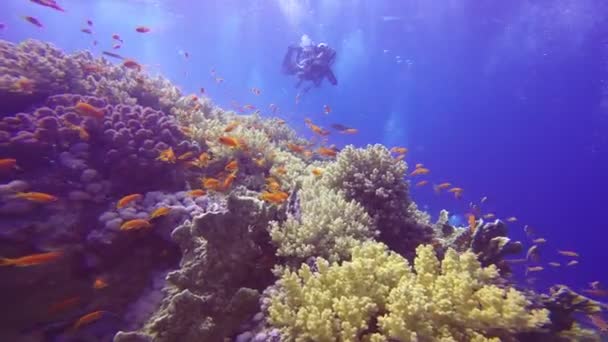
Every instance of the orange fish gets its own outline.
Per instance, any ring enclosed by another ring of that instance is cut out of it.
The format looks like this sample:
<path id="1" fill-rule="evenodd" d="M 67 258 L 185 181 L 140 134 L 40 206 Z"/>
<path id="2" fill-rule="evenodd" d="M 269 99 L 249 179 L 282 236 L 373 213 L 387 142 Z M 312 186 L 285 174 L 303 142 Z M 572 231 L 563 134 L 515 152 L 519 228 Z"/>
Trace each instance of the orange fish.
<path id="1" fill-rule="evenodd" d="M 333 149 L 334 148 L 319 147 L 316 152 L 320 155 L 330 157 L 335 157 L 337 154 L 337 150 Z"/>
<path id="2" fill-rule="evenodd" d="M 17 266 L 21 267 L 37 265 L 43 264 L 54 261 L 61 257 L 64 253 L 60 251 L 52 251 L 54 252 L 49 252 L 33 254 L 17 258 L 0 258 L 0 266 Z"/>
<path id="3" fill-rule="evenodd" d="M 579 262 L 577 260 L 573 260 L 569 262 L 568 261 L 567 266 L 573 266 L 578 264 Z"/>
<path id="4" fill-rule="evenodd" d="M 233 160 L 226 164 L 226 165 L 224 169 L 227 171 L 234 171 L 238 168 L 238 164 L 237 160 Z"/>
<path id="5" fill-rule="evenodd" d="M 417 163 L 416 165 L 415 163 L 415 168 L 421 168 L 425 166 L 421 163 Z"/>
<path id="6" fill-rule="evenodd" d="M 354 128 L 350 128 L 340 131 L 341 134 L 357 134 L 358 132 L 358 130 Z"/>
<path id="7" fill-rule="evenodd" d="M 239 124 L 239 122 L 237 121 L 232 121 L 224 130 L 224 132 L 230 132 L 234 130 Z"/>
<path id="8" fill-rule="evenodd" d="M 233 148 L 237 148 L 241 146 L 241 145 L 240 141 L 236 138 L 228 136 L 220 136 L 218 139 L 219 142 L 224 145 Z"/>
<path id="9" fill-rule="evenodd" d="M 155 159 L 158 160 L 168 163 L 175 163 L 176 161 L 176 157 L 172 148 L 170 147 L 166 149 L 161 151 L 160 152 L 159 156 Z"/>
<path id="10" fill-rule="evenodd" d="M 151 225 L 149 221 L 144 219 L 133 219 L 123 223 L 120 228 L 120 230 L 134 230 L 151 227 Z"/>
<path id="11" fill-rule="evenodd" d="M 292 143 L 288 143 L 287 146 L 292 152 L 299 153 L 303 153 L 305 149 L 304 146 L 297 145 Z"/>
<path id="12" fill-rule="evenodd" d="M 489 219 L 494 219 L 496 217 L 494 213 L 488 213 L 484 215 L 483 218 L 486 219 L 491 220 Z"/>
<path id="13" fill-rule="evenodd" d="M 129 59 L 125 59 L 122 64 L 125 67 L 129 69 L 135 70 L 139 72 L 142 70 L 142 66 L 137 62 L 135 60 Z"/>
<path id="14" fill-rule="evenodd" d="M 429 183 L 428 182 L 427 180 L 422 180 L 418 182 L 414 185 L 417 187 L 421 187 Z"/>
<path id="15" fill-rule="evenodd" d="M 74 106 L 75 111 L 81 115 L 95 118 L 100 119 L 104 117 L 105 113 L 103 109 L 95 107 L 85 102 L 80 101 Z"/>
<path id="16" fill-rule="evenodd" d="M 14 87 L 17 92 L 19 92 L 29 94 L 33 93 L 34 92 L 36 83 L 32 80 L 28 78 L 21 76 L 20 76 L 18 80 L 15 82 Z"/>
<path id="17" fill-rule="evenodd" d="M 506 221 L 509 222 L 513 223 L 517 221 L 517 218 L 513 216 L 508 218 L 507 217 Z"/>
<path id="18" fill-rule="evenodd" d="M 477 224 L 476 220 L 475 215 L 471 214 L 468 215 L 468 220 L 469 226 L 471 233 L 475 233 L 476 228 Z"/>
<path id="19" fill-rule="evenodd" d="M 192 197 L 200 197 L 205 195 L 205 191 L 201 189 L 197 189 L 188 192 L 188 195 Z"/>
<path id="20" fill-rule="evenodd" d="M 390 150 L 390 152 L 398 154 L 406 154 L 408 151 L 409 150 L 405 147 L 392 147 Z"/>
<path id="21" fill-rule="evenodd" d="M 116 208 L 119 209 L 120 209 L 133 202 L 141 199 L 143 195 L 139 194 L 131 194 L 123 197 L 117 202 Z"/>
<path id="22" fill-rule="evenodd" d="M 0 171 L 6 171 L 14 169 L 18 169 L 17 163 L 16 159 L 10 158 L 2 158 L 4 159 L 0 159 Z"/>
<path id="23" fill-rule="evenodd" d="M 531 272 L 538 272 L 543 270 L 545 269 L 541 266 L 528 266 L 526 270 L 526 275 Z"/>
<path id="24" fill-rule="evenodd" d="M 553 267 L 560 267 L 561 265 L 560 263 L 556 262 L 548 262 L 548 266 L 549 265 Z"/>
<path id="25" fill-rule="evenodd" d="M 105 311 L 96 311 L 88 314 L 84 315 L 77 320 L 74 324 L 72 329 L 75 330 L 85 325 L 90 324 L 102 318 L 105 313 Z"/>
<path id="26" fill-rule="evenodd" d="M 463 189 L 458 187 L 454 187 L 450 189 L 449 188 L 448 192 L 453 193 L 455 198 L 458 199 L 460 199 L 462 197 Z"/>
<path id="27" fill-rule="evenodd" d="M 93 284 L 93 288 L 96 289 L 102 289 L 108 286 L 107 282 L 103 280 L 103 278 L 100 277 L 96 278 Z"/>
<path id="28" fill-rule="evenodd" d="M 36 192 L 19 192 L 14 195 L 15 199 L 16 198 L 24 199 L 32 202 L 41 203 L 49 203 L 54 202 L 58 200 L 58 198 L 52 195 L 46 193 Z"/>
<path id="29" fill-rule="evenodd" d="M 434 186 L 434 191 L 438 194 L 443 190 L 449 188 L 452 184 L 448 182 L 444 182 Z M 418 167 L 417 165 L 416 169 L 423 169 L 423 167 Z M 416 164 L 419 165 L 423 165 L 421 164 Z"/>
<path id="30" fill-rule="evenodd" d="M 48 313 L 52 315 L 61 311 L 63 311 L 70 307 L 77 305 L 80 301 L 81 300 L 79 296 L 74 296 L 54 303 L 49 306 Z"/>
<path id="31" fill-rule="evenodd" d="M 251 87 L 251 92 L 255 95 L 257 96 L 261 94 L 261 90 L 259 88 L 253 87 L 252 89 Z"/>
<path id="32" fill-rule="evenodd" d="M 608 331 L 608 323 L 599 315 L 601 314 L 588 314 L 587 316 L 591 321 L 591 322 L 597 329 L 603 333 L 607 333 Z"/>
<path id="33" fill-rule="evenodd" d="M 319 168 L 313 168 L 312 170 L 312 174 L 316 176 L 321 176 L 323 174 L 323 170 Z"/>
<path id="34" fill-rule="evenodd" d="M 310 125 L 309 123 L 309 127 L 313 132 L 322 136 L 326 136 L 330 134 L 331 133 L 327 130 L 323 129 L 320 127 L 311 123 Z"/>
<path id="35" fill-rule="evenodd" d="M 252 158 L 252 159 L 257 166 L 260 167 L 264 167 L 266 162 L 265 158 Z"/>
<path id="36" fill-rule="evenodd" d="M 220 181 L 218 179 L 214 178 L 207 177 L 203 179 L 203 187 L 207 189 L 215 190 L 219 189 L 220 185 Z"/>
<path id="37" fill-rule="evenodd" d="M 260 199 L 275 204 L 280 204 L 284 202 L 289 196 L 286 192 L 278 191 L 275 191 L 271 192 L 264 192 L 260 195 Z"/>
<path id="38" fill-rule="evenodd" d="M 81 32 L 88 34 L 92 34 L 94 32 L 89 28 L 84 28 L 80 30 L 82 31 Z"/>
<path id="39" fill-rule="evenodd" d="M 558 250 L 558 253 L 561 255 L 571 257 L 579 257 L 579 254 L 577 252 L 565 250 Z"/>
<path id="40" fill-rule="evenodd" d="M 82 140 L 87 141 L 91 138 L 88 132 L 83 127 L 76 125 L 73 124 L 67 120 L 63 120 L 63 122 L 66 126 L 66 127 L 70 129 L 78 132 L 79 136 Z"/>
<path id="41" fill-rule="evenodd" d="M 135 30 L 140 33 L 147 33 L 151 31 L 150 28 L 149 28 L 145 26 L 137 26 Z"/>
<path id="42" fill-rule="evenodd" d="M 112 39 L 116 40 L 122 43 L 124 43 L 124 42 L 118 34 L 113 34 L 112 37 Z"/>
<path id="43" fill-rule="evenodd" d="M 547 240 L 543 238 L 538 238 L 531 241 L 535 244 L 543 244 L 547 242 Z"/>
<path id="44" fill-rule="evenodd" d="M 416 168 L 412 173 L 411 171 L 410 176 L 423 175 L 429 174 L 430 172 L 430 170 L 426 168 Z"/>
<path id="45" fill-rule="evenodd" d="M 222 189 L 224 190 L 228 189 L 236 178 L 236 175 L 238 170 L 235 170 L 226 177 L 222 185 Z"/>
<path id="46" fill-rule="evenodd" d="M 187 152 L 177 157 L 177 160 L 182 160 L 180 161 L 187 160 L 188 160 L 192 158 L 194 154 L 194 153 L 190 151 L 191 152 Z"/>
<path id="47" fill-rule="evenodd" d="M 168 215 L 171 210 L 171 208 L 165 207 L 160 207 L 153 211 L 150 216 L 150 219 L 153 219 L 167 215 Z"/>
<path id="48" fill-rule="evenodd" d="M 327 116 L 331 111 L 331 107 L 329 105 L 325 105 L 323 106 L 324 112 Z"/>

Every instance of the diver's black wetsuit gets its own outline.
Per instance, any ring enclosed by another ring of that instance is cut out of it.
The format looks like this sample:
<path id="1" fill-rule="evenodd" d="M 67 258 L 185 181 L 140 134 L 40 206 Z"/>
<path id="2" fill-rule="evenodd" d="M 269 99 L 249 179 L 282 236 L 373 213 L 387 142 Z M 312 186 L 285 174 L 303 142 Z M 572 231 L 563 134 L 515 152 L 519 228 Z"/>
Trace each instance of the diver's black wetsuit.
<path id="1" fill-rule="evenodd" d="M 288 47 L 288 50 L 284 58 L 282 67 L 285 74 L 298 76 L 298 81 L 295 87 L 300 87 L 304 81 L 311 81 L 314 86 L 318 87 L 325 77 L 333 85 L 337 85 L 337 80 L 330 66 L 335 62 L 336 51 L 324 44 L 319 44 L 318 46 L 310 45 L 305 47 L 292 45 Z M 312 86 L 311 84 L 303 89 L 306 93 Z"/>

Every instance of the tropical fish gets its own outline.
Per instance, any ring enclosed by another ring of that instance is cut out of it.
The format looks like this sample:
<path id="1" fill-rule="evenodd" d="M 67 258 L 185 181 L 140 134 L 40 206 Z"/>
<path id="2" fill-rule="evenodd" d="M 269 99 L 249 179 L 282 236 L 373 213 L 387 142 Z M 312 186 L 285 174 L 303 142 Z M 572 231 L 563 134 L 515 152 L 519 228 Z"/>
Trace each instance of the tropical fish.
<path id="1" fill-rule="evenodd" d="M 29 94 L 33 93 L 35 89 L 36 83 L 32 80 L 28 78 L 21 76 L 20 76 L 18 80 L 13 84 L 13 88 L 18 92 Z"/>
<path id="2" fill-rule="evenodd" d="M 259 88 L 253 87 L 252 86 L 251 91 L 252 93 L 257 96 L 261 94 L 261 90 Z"/>
<path id="3" fill-rule="evenodd" d="M 434 185 L 434 190 L 438 195 L 442 190 L 447 189 L 452 185 L 452 184 L 448 182 L 444 182 L 437 185 Z M 417 164 L 415 170 L 421 169 L 425 169 L 424 168 L 421 164 Z M 418 165 L 419 165 L 421 166 L 419 167 Z"/>
<path id="4" fill-rule="evenodd" d="M 604 297 L 608 296 L 608 290 L 601 289 L 597 288 L 592 288 L 594 289 L 585 289 L 581 291 L 588 294 L 589 294 L 593 296 L 600 297 Z"/>
<path id="5" fill-rule="evenodd" d="M 328 105 L 324 105 L 323 108 L 324 112 L 326 115 L 330 113 L 331 111 L 331 107 Z"/>
<path id="6" fill-rule="evenodd" d="M 564 256 L 573 257 L 579 257 L 579 254 L 577 252 L 564 250 L 558 250 L 558 253 Z"/>
<path id="7" fill-rule="evenodd" d="M 86 129 L 80 126 L 74 124 L 69 121 L 64 119 L 63 122 L 66 127 L 70 129 L 78 132 L 79 136 L 82 140 L 87 141 L 90 139 L 90 136 Z"/>
<path id="8" fill-rule="evenodd" d="M 266 163 L 266 162 L 265 158 L 252 158 L 252 159 L 257 166 L 260 167 L 264 167 Z"/>
<path id="9" fill-rule="evenodd" d="M 99 119 L 103 118 L 105 114 L 105 110 L 100 108 L 98 108 L 85 102 L 79 101 L 74 107 L 74 109 L 78 114 Z"/>
<path id="10" fill-rule="evenodd" d="M 541 266 L 528 266 L 526 270 L 526 275 L 531 272 L 538 272 L 543 270 L 545 269 Z"/>
<path id="11" fill-rule="evenodd" d="M 203 87 L 202 87 L 199 89 L 201 94 L 205 94 L 206 92 L 205 88 Z"/>
<path id="12" fill-rule="evenodd" d="M 76 330 L 85 325 L 90 324 L 102 318 L 105 313 L 105 311 L 94 311 L 81 317 L 75 322 L 73 326 L 73 330 Z"/>
<path id="13" fill-rule="evenodd" d="M 59 312 L 63 311 L 70 307 L 72 307 L 76 305 L 80 302 L 81 298 L 78 296 L 73 296 L 60 301 L 54 303 L 49 306 L 48 313 L 52 315 Z"/>
<path id="14" fill-rule="evenodd" d="M 140 33 L 147 33 L 151 31 L 151 29 L 145 26 L 137 26 L 135 30 Z"/>
<path id="15" fill-rule="evenodd" d="M 115 44 L 111 47 L 114 49 L 120 49 L 121 48 L 121 44 Z"/>
<path id="16" fill-rule="evenodd" d="M 318 176 L 322 176 L 323 172 L 323 170 L 319 168 L 313 168 L 311 172 L 312 172 L 313 175 Z"/>
<path id="17" fill-rule="evenodd" d="M 278 191 L 274 191 L 272 192 L 264 192 L 260 195 L 260 199 L 275 204 L 280 204 L 284 202 L 288 197 L 289 196 L 286 192 Z"/>
<path id="18" fill-rule="evenodd" d="M 600 288 L 600 282 L 598 281 L 592 281 L 594 282 L 590 282 L 589 285 L 592 289 L 596 289 Z"/>
<path id="19" fill-rule="evenodd" d="M 276 113 L 278 110 L 278 106 L 275 104 L 271 103 L 269 106 L 269 108 L 273 114 L 277 114 Z"/>
<path id="20" fill-rule="evenodd" d="M 538 248 L 539 249 L 538 245 L 532 245 L 528 250 L 526 255 L 526 259 L 535 262 L 539 262 L 540 257 Z"/>
<path id="21" fill-rule="evenodd" d="M 255 106 L 250 104 L 247 104 L 243 106 L 244 109 L 251 110 L 255 110 L 256 108 Z"/>
<path id="22" fill-rule="evenodd" d="M 97 278 L 96 278 L 93 284 L 93 288 L 96 289 L 102 289 L 108 286 L 108 284 L 103 278 L 99 277 Z"/>
<path id="23" fill-rule="evenodd" d="M 482 218 L 486 219 L 491 220 L 489 219 L 494 219 L 496 217 L 494 213 L 488 213 L 482 216 L 484 217 Z"/>
<path id="24" fill-rule="evenodd" d="M 430 170 L 426 168 L 422 167 L 424 168 L 416 168 L 412 173 L 411 171 L 410 176 L 423 175 L 429 174 L 430 172 Z"/>
<path id="25" fill-rule="evenodd" d="M 513 216 L 506 219 L 507 222 L 511 222 L 512 223 L 517 222 L 517 218 Z"/>
<path id="26" fill-rule="evenodd" d="M 429 183 L 428 180 L 422 180 L 418 182 L 414 185 L 417 187 L 421 187 Z"/>
<path id="27" fill-rule="evenodd" d="M 299 153 L 303 153 L 305 149 L 304 146 L 298 145 L 292 143 L 288 143 L 287 146 L 292 152 Z"/>
<path id="28" fill-rule="evenodd" d="M 548 262 L 548 266 L 549 265 L 553 267 L 560 267 L 561 265 L 560 263 L 556 262 Z"/>
<path id="29" fill-rule="evenodd" d="M 348 135 L 357 134 L 358 132 L 358 130 L 354 128 L 348 128 L 348 129 L 340 131 L 341 134 L 350 134 Z"/>
<path id="30" fill-rule="evenodd" d="M 481 204 L 485 203 L 487 200 L 488 199 L 487 196 L 485 196 L 481 198 L 480 203 Z"/>
<path id="31" fill-rule="evenodd" d="M 470 214 L 469 213 L 468 218 L 469 228 L 472 234 L 473 233 L 474 233 L 476 229 L 477 223 L 475 216 L 476 215 Z"/>
<path id="32" fill-rule="evenodd" d="M 0 160 L 0 171 L 6 171 L 16 169 L 18 169 L 17 162 L 17 160 L 13 158 L 3 158 L 1 159 Z"/>
<path id="33" fill-rule="evenodd" d="M 287 171 L 285 167 L 286 166 L 279 166 L 274 169 L 274 173 L 281 175 L 283 175 L 287 173 Z"/>
<path id="34" fill-rule="evenodd" d="M 241 146 L 240 141 L 236 138 L 228 136 L 220 136 L 218 139 L 219 143 L 224 144 L 222 145 L 228 146 L 232 148 L 237 148 Z"/>
<path id="35" fill-rule="evenodd" d="M 300 93 L 299 95 L 298 93 L 295 98 L 295 104 L 298 105 L 300 101 L 301 97 Z"/>
<path id="36" fill-rule="evenodd" d="M 113 34 L 112 37 L 112 39 L 116 40 L 122 43 L 124 43 L 124 42 L 118 34 Z"/>
<path id="37" fill-rule="evenodd" d="M 235 170 L 232 172 L 225 178 L 223 183 L 222 184 L 222 189 L 224 190 L 228 189 L 236 178 L 236 173 L 237 175 L 238 170 Z"/>
<path id="38" fill-rule="evenodd" d="M 463 191 L 463 189 L 459 187 L 453 187 L 448 190 L 448 192 L 453 193 L 455 198 L 457 199 L 461 198 Z"/>
<path id="39" fill-rule="evenodd" d="M 195 153 L 191 152 L 192 151 L 184 153 L 177 157 L 177 160 L 183 161 L 184 160 L 188 160 L 192 158 L 194 154 Z"/>
<path id="40" fill-rule="evenodd" d="M 88 34 L 92 34 L 93 33 L 91 29 L 89 28 L 85 28 L 81 29 L 81 32 Z"/>
<path id="41" fill-rule="evenodd" d="M 57 201 L 58 199 L 57 197 L 46 193 L 36 192 L 19 192 L 14 195 L 15 199 L 16 198 L 27 200 L 32 202 L 41 203 L 49 203 Z"/>
<path id="42" fill-rule="evenodd" d="M 532 237 L 534 234 L 534 229 L 528 225 L 525 225 L 524 227 L 524 231 L 528 237 Z"/>
<path id="43" fill-rule="evenodd" d="M 424 167 L 424 164 L 420 163 L 416 163 L 415 166 L 415 168 L 420 168 Z"/>
<path id="44" fill-rule="evenodd" d="M 139 72 L 142 70 L 142 66 L 137 62 L 135 60 L 129 59 L 125 59 L 122 64 L 125 67 L 129 69 L 135 70 Z"/>
<path id="45" fill-rule="evenodd" d="M 38 253 L 16 258 L 0 258 L 0 266 L 16 266 L 21 267 L 38 265 L 47 263 L 55 261 L 63 255 L 63 251 L 51 251 L 53 252 Z"/>
<path id="46" fill-rule="evenodd" d="M 539 238 L 532 240 L 532 243 L 537 244 L 541 244 L 546 243 L 546 239 L 542 238 Z"/>
<path id="47" fill-rule="evenodd" d="M 200 197 L 205 195 L 205 191 L 201 189 L 195 189 L 197 190 L 192 190 L 188 192 L 188 195 L 192 197 Z"/>
<path id="48" fill-rule="evenodd" d="M 338 151 L 336 149 L 323 147 L 319 147 L 316 152 L 320 155 L 328 157 L 334 157 L 336 156 Z"/>
<path id="49" fill-rule="evenodd" d="M 120 209 L 133 202 L 138 200 L 142 199 L 142 195 L 137 193 L 135 194 L 133 194 L 127 195 L 121 198 L 117 203 L 116 208 L 119 209 Z"/>
<path id="50" fill-rule="evenodd" d="M 168 163 L 172 163 L 172 164 L 176 162 L 176 157 L 172 148 L 170 147 L 166 149 L 161 151 L 160 151 L 159 155 L 160 156 L 155 159 Z"/>
<path id="51" fill-rule="evenodd" d="M 398 154 L 406 154 L 408 151 L 409 150 L 405 147 L 401 147 L 395 146 L 390 149 L 390 152 Z"/>
<path id="52" fill-rule="evenodd" d="M 203 187 L 206 189 L 216 190 L 219 189 L 220 185 L 220 181 L 218 179 L 209 177 L 205 177 L 202 181 Z"/>
<path id="53" fill-rule="evenodd" d="M 65 10 L 59 6 L 55 0 L 30 0 L 31 2 L 47 7 L 60 11 L 65 12 Z"/>
<path id="54" fill-rule="evenodd" d="M 227 171 L 235 171 L 238 167 L 238 162 L 237 160 L 233 160 L 226 164 L 226 165 L 224 169 Z"/>
<path id="55" fill-rule="evenodd" d="M 229 124 L 228 124 L 224 130 L 224 132 L 230 132 L 234 130 L 240 123 L 237 121 L 233 121 Z"/>
<path id="56" fill-rule="evenodd" d="M 566 266 L 573 266 L 578 264 L 579 262 L 576 260 L 572 260 L 566 264 L 568 265 Z"/>
<path id="57" fill-rule="evenodd" d="M 36 26 L 40 28 L 44 27 L 43 26 L 41 22 L 36 18 L 31 16 L 24 16 L 23 19 Z"/>
<path id="58" fill-rule="evenodd" d="M 102 54 L 107 56 L 119 59 L 125 59 L 124 57 L 115 53 L 106 51 L 102 51 Z"/>
<path id="59" fill-rule="evenodd" d="M 168 215 L 171 210 L 171 208 L 165 207 L 160 207 L 153 211 L 150 216 L 150 219 L 153 219 L 167 215 Z"/>
<path id="60" fill-rule="evenodd" d="M 123 223 L 120 228 L 120 230 L 134 230 L 151 227 L 151 225 L 149 221 L 144 219 L 133 219 Z"/>
<path id="61" fill-rule="evenodd" d="M 591 321 L 592 324 L 600 331 L 604 333 L 608 332 L 608 323 L 605 321 L 603 319 L 600 315 L 601 314 L 588 314 L 587 316 Z"/>

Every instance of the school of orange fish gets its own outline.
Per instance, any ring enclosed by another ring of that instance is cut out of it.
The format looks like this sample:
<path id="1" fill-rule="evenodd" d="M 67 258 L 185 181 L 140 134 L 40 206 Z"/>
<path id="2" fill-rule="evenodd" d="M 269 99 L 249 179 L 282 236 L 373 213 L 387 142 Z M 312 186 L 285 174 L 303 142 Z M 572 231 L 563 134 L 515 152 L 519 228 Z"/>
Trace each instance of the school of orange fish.
<path id="1" fill-rule="evenodd" d="M 305 117 L 304 122 L 313 134 L 310 144 L 287 143 L 286 148 L 308 160 L 316 154 L 320 158 L 334 158 L 339 151 L 335 145 L 328 145 L 329 130 L 313 123 L 311 119 Z M 227 162 L 222 172 L 214 177 L 203 176 L 200 180 L 200 189 L 189 190 L 188 195 L 194 197 L 204 196 L 208 191 L 227 192 L 237 177 L 239 169 L 239 162 L 236 157 Z M 537 236 L 533 228 L 525 224 L 524 230 L 532 245 L 527 251 L 525 258 L 508 260 L 512 264 L 526 263 L 525 275 L 537 274 L 546 268 L 540 264 L 540 250 L 547 240 Z M 178 156 L 169 148 L 158 153 L 157 161 L 172 164 L 180 163 L 186 167 L 202 169 L 217 161 L 206 151 L 197 156 L 189 152 Z M 284 165 L 278 165 L 266 178 L 265 190 L 261 192 L 259 198 L 273 205 L 282 205 L 290 195 L 282 189 L 279 179 L 281 175 L 287 172 Z M 14 258 L 0 258 L 0 266 L 35 266 L 57 261 L 64 255 L 60 250 L 35 254 Z M 236 119 L 224 128 L 225 135 L 219 137 L 217 142 L 236 151 L 243 151 L 258 167 L 266 167 L 266 159 L 250 157 L 247 141 L 228 135 L 242 123 Z M 481 209 L 489 198 L 484 197 L 477 203 L 469 202 L 469 211 L 466 215 L 469 228 L 473 234 L 483 219 L 492 220 L 498 217 L 492 212 L 485 212 Z M 127 231 L 152 228 L 155 219 L 169 214 L 171 209 L 166 207 L 162 207 L 155 210 L 148 219 L 135 219 L 124 222 L 119 230 Z M 546 262 L 551 268 L 572 267 L 578 264 L 580 256 L 577 252 L 569 250 L 557 250 L 555 255 L 563 258 Z M 55 203 L 59 199 L 51 194 L 36 192 L 16 192 L 14 198 L 41 204 Z M 440 182 L 431 186 L 438 196 L 445 192 L 457 200 L 463 199 L 464 189 L 449 182 Z M 103 119 L 105 112 L 85 102 L 79 102 L 74 108 L 80 115 Z M 73 323 L 72 329 L 76 330 L 101 318 L 110 312 L 99 310 L 84 315 Z M 77 305 L 80 301 L 80 297 L 71 297 L 49 305 L 49 313 L 58 312 Z M 140 72 L 144 69 L 141 64 L 130 58 L 125 58 L 115 53 L 103 51 L 104 55 L 120 59 L 123 67 Z M 593 297 L 607 297 L 608 291 L 597 280 L 581 291 Z M 0 156 L 0 172 L 4 173 L 20 169 L 15 158 Z M 421 163 L 416 163 L 413 171 L 408 174 L 413 183 L 415 179 L 430 175 L 431 171 Z M 116 206 L 118 210 L 142 199 L 143 194 L 129 194 L 118 200 Z M 26 78 L 20 78 L 14 85 L 14 89 L 27 93 L 32 91 L 34 82 Z M 589 315 L 590 322 L 602 331 L 607 331 L 608 325 L 599 315 Z M 394 146 L 390 150 L 396 160 L 403 160 L 409 151 L 406 147 Z M 331 127 L 341 134 L 358 134 L 358 129 L 334 123 Z M 65 11 L 53 0 L 30 0 L 34 3 L 60 11 Z M 256 110 L 255 106 L 248 104 L 241 106 L 234 100 L 231 107 L 240 114 L 248 110 Z M 102 277 L 98 277 L 91 286 L 98 291 L 112 285 L 105 282 Z M 81 140 L 88 140 L 88 134 L 84 128 L 68 123 L 68 128 L 78 131 Z M 31 16 L 23 16 L 24 20 L 39 28 L 44 27 L 41 21 Z M 125 43 L 117 33 L 111 37 L 115 44 L 112 49 L 118 49 Z M 432 185 L 428 178 L 415 181 L 414 186 L 420 188 Z M 215 69 L 211 69 L 210 74 L 215 83 L 220 84 L 224 82 Z M 86 20 L 86 27 L 80 30 L 84 33 L 92 34 L 93 21 Z M 83 70 L 91 72 L 99 71 L 100 65 L 83 65 Z M 143 34 L 152 32 L 151 28 L 144 26 L 136 26 L 135 31 Z M 253 86 L 249 91 L 256 96 L 262 95 L 262 90 Z M 313 176 L 322 176 L 323 172 L 322 168 L 312 168 Z M 278 114 L 279 108 L 274 104 L 270 104 L 269 109 L 272 114 Z M 328 115 L 333 111 L 327 103 L 322 109 L 323 114 Z M 196 95 L 191 95 L 195 104 L 193 110 L 201 109 Z M 506 222 L 513 223 L 519 221 L 515 216 L 503 218 Z M 295 100 L 296 106 L 301 100 L 301 94 L 297 93 Z M 188 127 L 182 127 L 183 133 L 190 134 Z M 200 87 L 201 94 L 206 94 L 205 88 Z M 285 120 L 279 118 L 278 124 L 284 124 Z M 185 51 L 184 56 L 189 59 L 189 54 Z"/>

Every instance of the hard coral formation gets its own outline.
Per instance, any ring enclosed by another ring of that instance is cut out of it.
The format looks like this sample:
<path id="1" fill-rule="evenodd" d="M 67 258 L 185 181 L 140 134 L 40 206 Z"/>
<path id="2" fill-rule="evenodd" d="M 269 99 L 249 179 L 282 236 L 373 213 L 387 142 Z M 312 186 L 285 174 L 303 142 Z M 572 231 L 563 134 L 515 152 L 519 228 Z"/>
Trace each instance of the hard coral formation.
<path id="1" fill-rule="evenodd" d="M 383 244 L 367 242 L 353 249 L 351 261 L 331 264 L 323 258 L 317 258 L 315 272 L 306 263 L 296 272 L 287 271 L 278 282 L 278 290 L 272 296 L 269 311 L 270 324 L 281 328 L 283 341 L 355 341 L 359 340 L 380 341 L 396 340 L 403 341 L 497 341 L 518 332 L 533 331 L 549 323 L 548 311 L 543 309 L 529 310 L 530 303 L 522 293 L 512 288 L 501 288 L 492 283 L 498 274 L 494 266 L 483 268 L 473 253 L 468 252 L 458 255 L 454 250 L 448 250 L 443 261 L 439 262 L 430 246 L 418 246 L 413 270 L 406 259 L 388 250 Z"/>
<path id="2" fill-rule="evenodd" d="M 408 209 L 411 202 L 408 191 L 408 185 L 404 179 L 408 167 L 405 162 L 391 157 L 389 150 L 384 146 L 378 145 L 369 145 L 364 149 L 358 149 L 351 145 L 344 148 L 338 155 L 336 161 L 325 169 L 323 180 L 328 187 L 343 192 L 347 199 L 359 202 L 374 220 L 380 232 L 380 240 L 388 244 L 390 248 L 410 257 L 418 244 L 430 241 L 431 230 L 430 225 L 423 222 L 418 222 Z"/>
<path id="3" fill-rule="evenodd" d="M 270 235 L 274 244 L 278 246 L 277 255 L 288 258 L 292 261 L 304 261 L 310 257 L 323 257 L 333 261 L 343 260 L 349 258 L 351 249 L 376 235 L 372 221 L 365 211 L 358 203 L 344 199 L 341 194 L 322 185 L 310 175 L 303 183 L 302 189 L 298 191 L 299 209 L 297 214 L 289 214 L 287 219 L 283 222 L 272 222 L 270 226 Z"/>
<path id="4" fill-rule="evenodd" d="M 159 341 L 218 341 L 237 332 L 238 325 L 257 311 L 259 294 L 273 280 L 270 270 L 273 260 L 264 229 L 269 219 L 275 215 L 274 211 L 267 208 L 256 198 L 247 196 L 233 196 L 228 199 L 227 206 L 215 212 L 208 212 L 189 221 L 175 229 L 172 234 L 172 238 L 179 246 L 182 252 L 182 258 L 179 269 L 171 272 L 167 276 L 168 285 L 164 289 L 165 296 L 159 308 L 138 333 L 119 333 L 116 337 L 116 341 L 150 340 Z"/>

